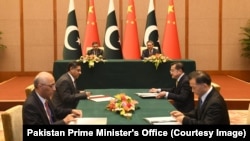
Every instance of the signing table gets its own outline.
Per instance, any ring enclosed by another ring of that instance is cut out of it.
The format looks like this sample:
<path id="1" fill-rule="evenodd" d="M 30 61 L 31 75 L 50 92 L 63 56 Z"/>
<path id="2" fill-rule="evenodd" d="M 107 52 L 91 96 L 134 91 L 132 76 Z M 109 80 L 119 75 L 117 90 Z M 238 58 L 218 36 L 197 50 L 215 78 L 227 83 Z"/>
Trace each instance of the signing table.
<path id="1" fill-rule="evenodd" d="M 141 92 L 146 92 L 149 90 L 147 89 L 88 89 L 94 94 L 92 95 L 97 95 L 101 94 L 106 95 L 113 96 L 120 93 L 124 93 L 139 102 L 138 107 L 139 105 L 140 109 L 135 110 L 131 118 L 128 119 L 118 114 L 119 113 L 112 112 L 106 109 L 106 106 L 109 102 L 110 101 L 96 102 L 89 100 L 81 100 L 79 103 L 77 108 L 83 110 L 83 116 L 86 117 L 107 117 L 107 124 L 110 125 L 127 125 L 127 124 L 131 125 L 150 124 L 145 120 L 144 119 L 145 117 L 170 116 L 170 112 L 175 109 L 169 101 L 165 99 L 146 98 L 141 98 L 134 93 Z"/>
<path id="2" fill-rule="evenodd" d="M 174 61 L 179 61 L 183 63 L 185 68 L 185 73 L 189 73 L 192 71 L 196 70 L 196 66 L 195 61 L 191 60 L 172 60 L 165 63 L 161 63 L 157 70 L 153 63 L 148 62 L 144 62 L 141 60 L 122 60 L 116 59 L 118 60 L 107 60 L 104 62 L 100 62 L 95 64 L 94 68 L 89 68 L 87 63 L 82 63 L 82 73 L 77 80 L 77 85 L 79 89 L 93 89 L 116 88 L 140 88 L 163 87 L 172 87 L 175 83 L 171 76 L 169 72 L 170 70 L 170 64 Z M 53 70 L 53 74 L 56 80 L 64 73 L 67 72 L 67 66 L 69 62 L 74 60 L 58 60 L 54 62 Z"/>

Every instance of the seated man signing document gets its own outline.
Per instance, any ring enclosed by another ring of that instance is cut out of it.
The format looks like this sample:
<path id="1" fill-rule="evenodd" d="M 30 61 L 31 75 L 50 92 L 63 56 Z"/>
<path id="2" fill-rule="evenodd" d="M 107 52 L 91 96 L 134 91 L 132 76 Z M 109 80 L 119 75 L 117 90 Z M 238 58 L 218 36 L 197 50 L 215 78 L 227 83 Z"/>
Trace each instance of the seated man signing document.
<path id="1" fill-rule="evenodd" d="M 151 92 L 156 92 L 160 93 L 155 97 L 158 98 L 165 98 L 173 100 L 173 104 L 176 109 L 182 112 L 187 112 L 191 111 L 194 107 L 194 95 L 189 84 L 188 77 L 184 72 L 184 68 L 182 63 L 180 62 L 175 62 L 171 64 L 170 73 L 173 79 L 176 79 L 177 85 L 172 88 L 152 88 L 148 91 Z"/>

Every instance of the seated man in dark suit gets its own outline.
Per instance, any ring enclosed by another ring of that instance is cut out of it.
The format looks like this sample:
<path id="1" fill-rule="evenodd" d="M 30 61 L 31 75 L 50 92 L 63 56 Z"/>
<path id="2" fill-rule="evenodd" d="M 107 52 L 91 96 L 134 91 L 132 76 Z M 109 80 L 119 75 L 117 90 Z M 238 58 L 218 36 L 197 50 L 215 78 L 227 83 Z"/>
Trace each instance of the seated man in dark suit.
<path id="1" fill-rule="evenodd" d="M 141 59 L 143 59 L 151 56 L 152 55 L 158 54 L 159 52 L 159 50 L 154 48 L 154 42 L 150 40 L 148 41 L 147 42 L 147 49 L 144 49 L 142 52 Z"/>
<path id="2" fill-rule="evenodd" d="M 51 101 L 51 97 L 52 97 L 55 91 L 55 81 L 53 75 L 47 72 L 41 72 L 35 77 L 34 82 L 34 89 L 30 95 L 28 96 L 23 105 L 22 113 L 23 119 L 23 124 L 26 125 L 39 125 L 60 124 L 68 124 L 72 121 L 73 121 L 77 120 L 74 118 L 78 117 L 82 117 L 82 111 L 80 110 L 69 108 L 65 108 L 55 107 Z"/>
<path id="3" fill-rule="evenodd" d="M 85 91 L 80 91 L 77 87 L 76 83 L 76 79 L 78 79 L 82 72 L 81 63 L 82 62 L 73 61 L 69 63 L 67 68 L 67 72 L 60 76 L 61 77 L 57 80 L 55 85 L 56 89 L 55 93 L 52 98 L 53 103 L 56 107 L 67 108 L 76 108 L 79 101 L 83 99 L 87 99 L 91 94 L 91 92 Z"/>
<path id="4" fill-rule="evenodd" d="M 171 88 L 152 88 L 148 91 L 153 92 L 157 92 L 159 93 L 156 98 L 164 98 L 173 100 L 173 104 L 176 109 L 182 112 L 188 112 L 194 109 L 194 95 L 190 86 L 189 83 L 188 75 L 184 73 L 184 65 L 180 62 L 174 62 L 171 64 L 170 73 L 172 78 L 176 80 L 176 82 L 177 82 L 175 86 Z"/>
<path id="5" fill-rule="evenodd" d="M 103 56 L 104 51 L 103 50 L 99 48 L 99 46 L 98 42 L 93 42 L 92 45 L 93 48 L 89 50 L 88 49 L 87 55 L 96 55 L 98 57 Z"/>
<path id="6" fill-rule="evenodd" d="M 189 82 L 193 92 L 198 96 L 199 100 L 197 107 L 189 112 L 185 113 L 183 113 L 179 111 L 173 111 L 170 113 L 176 120 L 184 125 L 230 125 L 230 121 L 229 116 L 227 105 L 223 97 L 211 84 L 211 80 L 210 76 L 206 73 L 202 71 L 195 71 L 189 74 Z"/>

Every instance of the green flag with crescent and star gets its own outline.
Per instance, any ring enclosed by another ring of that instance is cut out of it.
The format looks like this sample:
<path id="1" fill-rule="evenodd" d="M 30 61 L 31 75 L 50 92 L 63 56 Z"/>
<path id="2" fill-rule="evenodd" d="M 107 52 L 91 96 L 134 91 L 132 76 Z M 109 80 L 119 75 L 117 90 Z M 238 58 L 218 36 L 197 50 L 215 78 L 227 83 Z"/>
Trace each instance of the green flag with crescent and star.
<path id="1" fill-rule="evenodd" d="M 114 8 L 113 0 L 110 0 L 108 13 L 107 18 L 106 29 L 104 43 L 104 58 L 107 59 L 122 59 L 122 53 L 120 39 L 117 25 L 116 16 Z"/>
<path id="2" fill-rule="evenodd" d="M 79 59 L 82 55 L 80 39 L 79 34 L 76 17 L 74 5 L 74 0 L 70 0 L 68 14 L 67 26 L 66 28 L 64 42 L 63 55 L 63 59 L 66 60 L 74 60 Z"/>
<path id="3" fill-rule="evenodd" d="M 155 14 L 155 12 L 153 0 L 150 0 L 148 11 L 147 19 L 146 24 L 145 32 L 143 42 L 143 46 L 145 47 L 148 40 L 150 40 L 154 42 L 154 47 L 157 47 L 159 52 L 160 53 L 161 53 L 161 49 L 159 41 L 159 37 L 157 25 Z"/>

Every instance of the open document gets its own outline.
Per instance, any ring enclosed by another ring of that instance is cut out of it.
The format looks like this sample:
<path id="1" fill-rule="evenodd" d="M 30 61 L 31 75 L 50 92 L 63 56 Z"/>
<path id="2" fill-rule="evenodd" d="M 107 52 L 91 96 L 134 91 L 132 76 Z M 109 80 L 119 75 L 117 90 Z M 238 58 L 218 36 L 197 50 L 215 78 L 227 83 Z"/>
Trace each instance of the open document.
<path id="1" fill-rule="evenodd" d="M 139 97 L 146 98 L 154 98 L 159 94 L 157 93 L 136 93 Z"/>
<path id="2" fill-rule="evenodd" d="M 88 99 L 96 102 L 109 101 L 114 98 L 106 95 L 92 95 L 88 97 Z"/>
<path id="3" fill-rule="evenodd" d="M 151 117 L 143 118 L 151 124 L 156 125 L 181 125 L 180 123 L 176 121 L 176 119 L 171 116 L 168 116 L 164 117 Z"/>
<path id="4" fill-rule="evenodd" d="M 68 124 L 73 125 L 106 125 L 107 123 L 107 118 L 105 117 L 86 117 L 84 118 L 76 118 L 76 121 L 75 122 L 71 122 Z"/>

